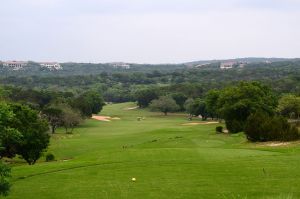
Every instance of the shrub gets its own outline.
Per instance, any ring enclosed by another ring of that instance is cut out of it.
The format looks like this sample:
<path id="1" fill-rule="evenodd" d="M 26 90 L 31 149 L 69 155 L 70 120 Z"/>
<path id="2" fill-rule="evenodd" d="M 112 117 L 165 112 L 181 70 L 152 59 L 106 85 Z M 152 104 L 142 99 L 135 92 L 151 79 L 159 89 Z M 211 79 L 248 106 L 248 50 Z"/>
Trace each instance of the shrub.
<path id="1" fill-rule="evenodd" d="M 238 133 L 243 131 L 244 129 L 245 124 L 244 124 L 245 122 L 233 119 L 234 120 L 226 120 L 226 126 L 230 133 Z"/>
<path id="2" fill-rule="evenodd" d="M 55 156 L 51 153 L 48 153 L 46 156 L 46 162 L 54 161 L 55 160 Z"/>
<path id="3" fill-rule="evenodd" d="M 266 136 L 265 123 L 267 123 L 269 119 L 268 115 L 262 112 L 258 112 L 254 114 L 252 114 L 250 115 L 247 120 L 245 127 L 245 132 L 248 140 L 255 141 L 265 141 L 267 140 Z"/>
<path id="4" fill-rule="evenodd" d="M 223 127 L 221 126 L 217 126 L 216 129 L 217 134 L 218 133 L 222 133 L 223 131 Z"/>
<path id="5" fill-rule="evenodd" d="M 9 192 L 11 185 L 9 181 L 9 179 L 11 176 L 11 169 L 1 161 L 0 160 L 0 197 L 2 198 L 1 196 L 7 196 Z"/>
<path id="6" fill-rule="evenodd" d="M 250 115 L 247 120 L 245 127 L 245 133 L 247 137 L 248 140 L 253 141 L 287 141 L 296 140 L 300 138 L 300 135 L 296 126 L 292 125 L 288 123 L 287 119 L 281 116 L 276 116 L 272 117 L 265 113 L 261 112 L 256 112 L 258 113 L 252 114 Z"/>

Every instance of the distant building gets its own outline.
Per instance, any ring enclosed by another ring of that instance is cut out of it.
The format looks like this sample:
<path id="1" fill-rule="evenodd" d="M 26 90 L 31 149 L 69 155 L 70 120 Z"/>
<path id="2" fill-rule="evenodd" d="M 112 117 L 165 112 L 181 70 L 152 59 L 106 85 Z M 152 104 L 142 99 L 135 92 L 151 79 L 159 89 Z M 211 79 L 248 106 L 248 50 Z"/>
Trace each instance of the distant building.
<path id="1" fill-rule="evenodd" d="M 223 62 L 222 64 L 221 62 L 220 69 L 224 69 L 222 70 L 227 69 L 232 69 L 234 66 L 235 64 L 236 66 L 237 62 Z"/>
<path id="2" fill-rule="evenodd" d="M 43 67 L 47 68 L 51 70 L 58 70 L 62 69 L 61 65 L 59 63 L 55 62 L 41 62 L 39 63 L 41 67 Z"/>
<path id="3" fill-rule="evenodd" d="M 249 63 L 245 62 L 240 62 L 238 65 L 239 68 L 243 68 Z"/>
<path id="4" fill-rule="evenodd" d="M 266 60 L 265 63 L 267 64 L 271 64 L 272 62 L 268 60 Z"/>
<path id="5" fill-rule="evenodd" d="M 3 66 L 6 67 L 7 67 L 13 70 L 19 70 L 26 66 L 27 66 L 27 62 L 21 61 L 6 61 L 8 62 L 3 62 Z"/>
<path id="6" fill-rule="evenodd" d="M 199 64 L 193 67 L 197 68 L 209 65 L 211 63 L 201 63 L 203 64 Z"/>
<path id="7" fill-rule="evenodd" d="M 249 63 L 247 62 L 223 62 L 222 64 L 221 62 L 220 69 L 226 69 L 224 70 L 228 69 L 231 69 L 236 67 L 237 68 L 243 68 Z"/>
<path id="8" fill-rule="evenodd" d="M 129 69 L 130 69 L 130 65 L 126 63 L 120 63 L 122 62 L 118 63 L 111 63 L 111 64 L 114 68 Z"/>

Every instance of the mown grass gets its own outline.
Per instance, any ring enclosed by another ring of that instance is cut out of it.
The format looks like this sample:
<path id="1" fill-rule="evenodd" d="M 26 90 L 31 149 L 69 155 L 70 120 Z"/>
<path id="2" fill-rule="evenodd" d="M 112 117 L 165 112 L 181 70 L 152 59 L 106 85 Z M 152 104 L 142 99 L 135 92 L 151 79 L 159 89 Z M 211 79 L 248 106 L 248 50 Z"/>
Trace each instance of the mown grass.
<path id="1" fill-rule="evenodd" d="M 48 198 L 149 198 L 249 198 L 300 198 L 300 146 L 296 144 L 280 147 L 270 147 L 248 143 L 242 134 L 233 135 L 215 134 L 216 124 L 189 126 L 181 126 L 187 122 L 185 115 L 176 114 L 165 117 L 158 113 L 152 113 L 145 110 L 123 110 L 134 105 L 130 103 L 107 105 L 101 114 L 120 117 L 122 119 L 109 122 L 102 122 L 94 120 L 88 120 L 71 135 L 64 134 L 62 129 L 52 137 L 51 144 L 49 151 L 56 156 L 57 162 L 45 162 L 41 159 L 35 166 L 29 166 L 24 163 L 13 166 L 13 185 L 12 190 L 8 198 L 35 198 L 39 199 Z M 145 117 L 144 121 L 137 121 L 137 117 Z M 132 176 L 136 178 L 136 182 L 131 181 Z"/>

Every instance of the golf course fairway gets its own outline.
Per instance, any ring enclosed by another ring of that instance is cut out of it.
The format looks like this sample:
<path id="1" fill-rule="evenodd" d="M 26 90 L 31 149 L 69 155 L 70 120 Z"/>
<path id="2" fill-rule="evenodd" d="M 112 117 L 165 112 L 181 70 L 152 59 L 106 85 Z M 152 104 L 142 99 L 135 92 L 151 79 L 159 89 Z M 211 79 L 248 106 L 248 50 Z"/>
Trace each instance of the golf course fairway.
<path id="1" fill-rule="evenodd" d="M 50 147 L 46 153 L 54 153 L 56 161 L 46 163 L 44 156 L 33 166 L 26 165 L 23 160 L 16 159 L 12 167 L 12 190 L 7 198 L 42 199 L 71 199 L 84 198 L 91 199 L 96 198 L 111 199 L 146 199 L 151 198 L 156 199 L 197 198 L 243 199 L 260 198 L 265 199 L 272 198 L 300 198 L 300 145 L 296 142 L 284 145 L 272 146 L 264 144 L 249 143 L 242 133 L 233 135 L 223 134 L 216 134 L 215 127 L 224 124 L 208 123 L 193 125 L 185 125 L 189 122 L 185 114 L 171 114 L 167 116 L 141 109 L 131 108 L 136 106 L 133 102 L 120 104 L 106 105 L 99 115 L 114 118 L 108 121 L 101 121 L 94 119 L 87 120 L 71 134 L 65 134 L 63 129 L 59 129 L 57 133 L 52 136 Z M 200 119 L 194 119 L 192 123 L 201 123 Z"/>

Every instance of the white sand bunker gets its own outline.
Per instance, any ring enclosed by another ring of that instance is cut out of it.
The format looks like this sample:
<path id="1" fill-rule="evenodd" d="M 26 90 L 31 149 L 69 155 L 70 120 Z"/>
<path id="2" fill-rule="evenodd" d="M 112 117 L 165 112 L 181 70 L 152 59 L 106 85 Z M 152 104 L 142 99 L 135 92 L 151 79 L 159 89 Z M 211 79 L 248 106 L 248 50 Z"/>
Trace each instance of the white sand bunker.
<path id="1" fill-rule="evenodd" d="M 186 123 L 181 125 L 185 126 L 189 126 L 202 125 L 214 124 L 218 124 L 220 122 L 193 122 L 191 123 Z"/>
<path id="2" fill-rule="evenodd" d="M 124 108 L 126 109 L 124 110 L 132 110 L 140 108 L 137 106 L 135 107 Z"/>
<path id="3" fill-rule="evenodd" d="M 281 146 L 285 146 L 291 144 L 288 142 L 270 142 L 272 143 L 267 143 L 264 145 L 274 147 Z"/>
<path id="4" fill-rule="evenodd" d="M 100 121 L 110 122 L 111 121 L 111 117 L 107 116 L 103 116 L 93 115 L 92 118 L 93 119 Z"/>
<path id="5" fill-rule="evenodd" d="M 100 121 L 110 122 L 112 120 L 118 120 L 122 119 L 117 117 L 103 116 L 93 115 L 92 118 L 93 119 Z"/>

